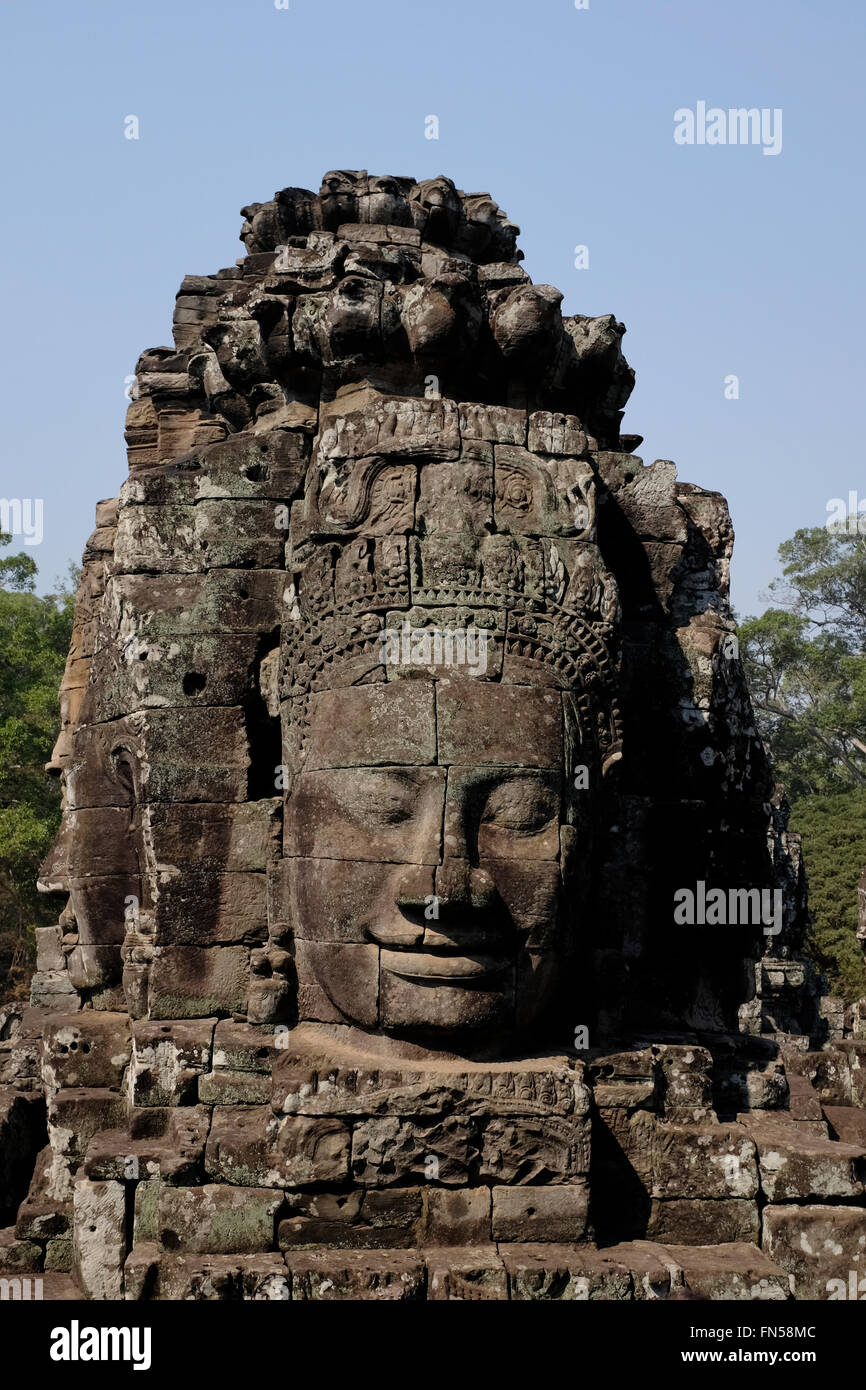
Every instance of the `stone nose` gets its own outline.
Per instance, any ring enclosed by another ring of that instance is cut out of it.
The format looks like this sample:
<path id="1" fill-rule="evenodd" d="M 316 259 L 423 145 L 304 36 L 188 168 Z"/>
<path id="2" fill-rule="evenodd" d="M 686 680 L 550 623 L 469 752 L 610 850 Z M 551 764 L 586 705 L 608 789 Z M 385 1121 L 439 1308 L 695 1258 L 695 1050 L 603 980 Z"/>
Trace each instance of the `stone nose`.
<path id="1" fill-rule="evenodd" d="M 485 869 L 473 868 L 467 859 L 448 857 L 436 870 L 434 883 L 435 891 L 433 919 L 427 925 L 424 936 L 424 947 L 466 951 L 491 949 L 501 935 L 502 924 L 493 908 L 496 892 L 492 878 Z"/>
<path id="2" fill-rule="evenodd" d="M 441 865 L 437 866 L 434 879 L 434 892 L 440 908 L 461 909 L 483 911 L 492 905 L 495 895 L 495 886 L 489 873 L 483 868 L 472 867 L 467 858 L 447 856 Z"/>
<path id="3" fill-rule="evenodd" d="M 71 754 L 72 740 L 71 734 L 68 730 L 60 732 L 51 754 L 50 760 L 44 767 L 45 772 L 50 776 L 59 778 L 63 772 Z"/>

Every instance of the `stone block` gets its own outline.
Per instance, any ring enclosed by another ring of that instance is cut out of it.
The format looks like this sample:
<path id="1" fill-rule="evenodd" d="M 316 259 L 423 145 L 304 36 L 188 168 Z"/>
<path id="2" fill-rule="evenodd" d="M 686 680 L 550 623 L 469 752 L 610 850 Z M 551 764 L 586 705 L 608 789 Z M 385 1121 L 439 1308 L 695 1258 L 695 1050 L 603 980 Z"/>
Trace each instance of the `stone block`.
<path id="1" fill-rule="evenodd" d="M 148 995 L 151 1019 L 205 1018 L 218 1013 L 244 1013 L 249 989 L 249 950 L 244 946 L 217 946 L 212 947 L 168 946 L 158 948 L 151 966 Z"/>
<path id="2" fill-rule="evenodd" d="M 74 1265 L 74 1252 L 72 1236 L 58 1236 L 49 1238 L 46 1242 L 44 1256 L 44 1267 L 46 1272 L 68 1274 L 72 1273 Z"/>
<path id="3" fill-rule="evenodd" d="M 59 1007 L 65 1012 L 81 1007 L 81 1000 L 65 966 L 62 970 L 36 971 L 31 979 L 30 1002 L 33 1007 L 55 1009 Z"/>
<path id="4" fill-rule="evenodd" d="M 491 1241 L 491 1191 L 488 1187 L 468 1188 L 453 1190 L 429 1187 L 424 1192 L 424 1212 L 421 1239 L 421 1244 L 450 1247 L 486 1245 Z"/>
<path id="5" fill-rule="evenodd" d="M 824 1105 L 823 1114 L 830 1128 L 832 1138 L 839 1140 L 842 1144 L 856 1147 L 862 1151 L 866 1151 L 866 1110 L 853 1106 L 838 1106 Z"/>
<path id="6" fill-rule="evenodd" d="M 280 570 L 216 569 L 203 573 L 158 575 L 148 573 L 112 575 L 106 583 L 106 606 L 118 628 L 124 620 L 133 622 L 138 633 L 144 638 L 158 632 L 162 638 L 206 632 L 227 633 L 259 633 L 268 631 L 279 611 L 286 580 L 285 571 Z M 152 480 L 162 478 L 165 474 L 155 472 L 130 481 L 130 486 L 152 486 Z"/>
<path id="7" fill-rule="evenodd" d="M 30 1187 L 26 1197 L 19 1207 L 14 1229 L 15 1238 L 24 1241 L 46 1241 L 51 1238 L 68 1235 L 72 1227 L 72 1187 L 68 1164 L 62 1155 L 56 1156 L 49 1144 L 38 1154 Z"/>
<path id="8" fill-rule="evenodd" d="M 368 1028 L 375 1027 L 378 1019 L 380 950 L 376 944 L 345 944 L 297 939 L 295 943 L 295 963 L 298 981 L 298 1014 L 301 1021 L 342 1022 L 350 1019 Z"/>
<path id="9" fill-rule="evenodd" d="M 590 1119 L 588 1114 L 563 1118 L 552 1116 L 543 1117 L 492 1115 L 484 1125 L 481 1137 L 481 1158 L 479 1172 L 482 1178 L 510 1185 L 552 1183 L 568 1183 L 588 1172 L 590 1149 Z"/>
<path id="10" fill-rule="evenodd" d="M 198 947 L 260 942 L 267 937 L 266 873 L 220 873 L 192 860 L 179 866 L 179 872 L 160 884 L 153 912 L 154 931 L 153 936 L 154 945 L 160 947 Z"/>
<path id="11" fill-rule="evenodd" d="M 15 1234 L 14 1226 L 0 1230 L 0 1268 L 4 1273 L 13 1272 L 33 1272 L 42 1269 L 43 1252 L 41 1246 L 33 1241 L 19 1239 Z"/>
<path id="12" fill-rule="evenodd" d="M 526 443 L 527 429 L 527 414 L 523 411 L 507 407 L 474 403 L 461 403 L 458 407 L 461 439 L 465 441 L 472 440 L 482 440 L 522 446 Z"/>
<path id="13" fill-rule="evenodd" d="M 558 692 L 513 686 L 491 686 L 482 682 L 472 684 L 470 700 L 463 682 L 452 680 L 438 682 L 436 696 L 438 748 L 440 763 L 476 766 L 491 763 L 530 767 L 560 769 L 562 765 L 562 733 L 563 721 L 561 697 Z"/>
<path id="14" fill-rule="evenodd" d="M 120 1089 L 131 1052 L 130 1020 L 126 1014 L 90 1011 L 78 1012 L 69 1017 L 57 1016 L 47 1025 L 44 1034 L 43 1080 L 49 1091 L 79 1087 Z"/>
<path id="15" fill-rule="evenodd" d="M 275 1245 L 275 1219 L 284 1199 L 282 1192 L 267 1188 L 233 1187 L 221 1183 L 194 1188 L 161 1186 L 158 1198 L 157 1228 L 158 1240 L 163 1249 L 185 1253 L 228 1254 L 256 1253 L 273 1249 Z"/>
<path id="16" fill-rule="evenodd" d="M 735 1125 L 677 1125 L 665 1123 L 655 1129 L 652 1140 L 652 1196 L 658 1198 L 684 1197 L 693 1198 L 752 1198 L 757 1194 L 758 1181 L 754 1144 L 745 1130 Z"/>
<path id="17" fill-rule="evenodd" d="M 123 1268 L 127 1253 L 125 1194 L 121 1183 L 80 1180 L 75 1185 L 73 1200 L 74 1219 L 73 1242 L 73 1274 L 88 1298 L 98 1300 L 123 1298 Z"/>
<path id="18" fill-rule="evenodd" d="M 37 947 L 37 970 L 41 972 L 54 971 L 63 971 L 66 967 L 65 957 L 61 949 L 62 930 L 58 925 L 48 927 L 35 927 L 35 932 Z"/>
<path id="19" fill-rule="evenodd" d="M 789 1279 L 786 1272 L 753 1243 L 733 1243 L 703 1246 L 665 1244 L 661 1247 L 666 1257 L 678 1266 L 684 1287 L 702 1299 L 733 1301 L 784 1301 L 790 1297 Z"/>
<path id="20" fill-rule="evenodd" d="M 368 1301 L 416 1301 L 424 1298 L 424 1265 L 418 1256 L 410 1252 L 356 1251 L 328 1251 L 302 1253 L 293 1251 L 286 1254 L 286 1265 L 291 1279 L 292 1301 L 335 1301 L 339 1300 Z"/>
<path id="21" fill-rule="evenodd" d="M 127 1102 L 125 1096 L 118 1092 L 105 1089 L 76 1087 L 59 1090 L 48 1102 L 48 1132 L 55 1158 L 60 1159 L 74 1171 L 83 1160 L 92 1138 L 100 1131 L 119 1128 L 125 1123 L 127 1116 Z"/>
<path id="22" fill-rule="evenodd" d="M 286 1036 L 275 1033 L 274 1027 L 256 1026 L 227 1019 L 217 1021 L 213 1042 L 213 1067 L 215 1071 L 244 1072 L 254 1072 L 264 1074 L 270 1077 L 274 1063 L 281 1053 L 280 1043 Z"/>
<path id="23" fill-rule="evenodd" d="M 179 1302 L 196 1301 L 288 1301 L 290 1292 L 288 1276 L 281 1256 L 274 1254 L 230 1254 L 226 1255 L 186 1254 L 167 1255 L 152 1243 L 134 1248 L 125 1264 L 126 1298 Z"/>
<path id="24" fill-rule="evenodd" d="M 385 1116 L 361 1121 L 353 1128 L 351 1169 L 353 1180 L 364 1186 L 404 1186 L 424 1179 L 448 1186 L 462 1186 L 468 1181 L 470 1165 L 477 1154 L 477 1140 L 474 1127 L 464 1117 L 452 1116 L 431 1122 L 425 1119 L 414 1121 L 394 1116 Z"/>
<path id="25" fill-rule="evenodd" d="M 630 1301 L 634 1298 L 632 1276 L 626 1264 L 620 1263 L 607 1251 L 556 1243 L 542 1244 L 528 1244 L 502 1245 L 501 1254 L 508 1278 L 510 1300 L 518 1301 Z"/>
<path id="26" fill-rule="evenodd" d="M 494 1244 L 482 1246 L 432 1249 L 426 1253 L 427 1277 L 427 1296 L 430 1301 L 503 1301 L 508 1299 L 508 1277 L 505 1265 Z"/>
<path id="27" fill-rule="evenodd" d="M 361 766 L 426 765 L 436 762 L 436 725 L 433 682 L 378 682 L 371 685 L 324 691 L 311 696 L 309 716 L 310 730 L 304 746 L 303 766 L 306 771 Z"/>
<path id="28" fill-rule="evenodd" d="M 136 1182 L 159 1178 L 174 1185 L 201 1181 L 205 1143 L 210 1123 L 210 1113 L 202 1104 L 134 1108 L 128 1128 L 97 1133 L 90 1142 L 85 1156 L 84 1174 L 91 1179 Z"/>
<path id="29" fill-rule="evenodd" d="M 249 757 L 243 709 L 238 708 L 216 709 L 186 709 L 182 711 L 149 709 L 105 725 L 77 728 L 74 738 L 74 756 L 67 771 L 67 790 L 70 809 L 126 804 L 128 793 L 104 772 L 105 740 L 132 740 L 135 747 L 141 747 L 147 776 L 143 775 L 139 795 L 143 803 L 165 802 L 192 803 L 244 802 L 247 798 Z"/>
<path id="30" fill-rule="evenodd" d="M 149 1107 L 187 1105 L 196 1102 L 198 1079 L 210 1069 L 213 1037 L 216 1020 L 212 1017 L 192 1020 L 174 1017 L 169 1023 L 154 1019 L 137 1021 L 133 1026 L 134 1047 L 131 1090 L 134 1106 Z"/>
<path id="31" fill-rule="evenodd" d="M 531 453 L 570 456 L 582 455 L 587 449 L 587 437 L 580 420 L 575 416 L 548 411 L 536 411 L 529 416 L 528 448 Z"/>
<path id="32" fill-rule="evenodd" d="M 219 1106 L 230 1105 L 239 1105 L 268 1104 L 271 1097 L 271 1077 L 258 1073 L 221 1070 L 204 1074 L 199 1080 L 198 1095 L 202 1104 Z"/>
<path id="33" fill-rule="evenodd" d="M 706 1048 L 662 1044 L 654 1048 L 659 1075 L 664 1118 L 669 1121 L 694 1122 L 715 1118 L 712 1106 L 712 1056 Z"/>
<path id="34" fill-rule="evenodd" d="M 515 1241 L 530 1243 L 551 1241 L 559 1243 L 576 1242 L 587 1239 L 589 1196 L 586 1183 L 543 1187 L 492 1187 L 492 1235 L 494 1241 Z"/>
<path id="35" fill-rule="evenodd" d="M 763 1248 L 767 1257 L 791 1276 L 794 1294 L 798 1300 L 821 1300 L 846 1296 L 852 1270 L 858 1282 L 866 1280 L 866 1208 L 847 1205 L 768 1205 L 763 1212 Z"/>
<path id="36" fill-rule="evenodd" d="M 715 1245 L 732 1242 L 757 1244 L 760 1234 L 760 1219 L 757 1201 L 738 1198 L 722 1199 L 674 1198 L 665 1200 L 652 1199 L 646 1233 L 647 1239 L 663 1243 L 669 1242 L 692 1245 Z"/>
<path id="37" fill-rule="evenodd" d="M 267 570 L 278 568 L 282 561 L 284 537 L 276 525 L 273 504 L 264 500 L 203 500 L 194 505 L 172 504 L 159 506 L 135 505 L 122 508 L 118 520 L 114 562 L 126 573 L 186 574 L 217 568 L 259 568 Z"/>
<path id="38" fill-rule="evenodd" d="M 369 945 L 368 923 L 375 915 L 377 936 L 401 946 L 419 945 L 424 938 L 424 924 L 412 921 L 396 907 L 394 891 L 380 864 L 361 860 L 342 859 L 290 858 L 281 861 L 274 888 L 276 920 L 287 924 L 296 941 L 308 939 L 336 944 Z M 406 897 L 423 904 L 433 897 L 435 868 L 431 865 L 403 865 L 400 874 L 400 890 Z"/>
<path id="39" fill-rule="evenodd" d="M 137 1183 L 134 1190 L 133 1217 L 133 1245 L 137 1246 L 147 1243 L 157 1243 L 159 1236 L 159 1200 L 161 1188 L 160 1178 L 148 1178 Z"/>
<path id="40" fill-rule="evenodd" d="M 347 1177 L 350 1151 L 350 1130 L 341 1120 L 329 1118 L 314 1119 L 297 1116 L 278 1117 L 270 1114 L 263 1106 L 215 1107 L 206 1150 L 206 1172 L 219 1181 L 251 1186 L 299 1188 L 325 1183 L 339 1183 Z"/>
<path id="41" fill-rule="evenodd" d="M 831 1199 L 843 1201 L 863 1197 L 866 1172 L 866 1151 L 859 1147 L 803 1133 L 804 1124 L 788 1122 L 784 1119 L 754 1114 L 744 1119 L 743 1124 L 757 1146 L 761 1188 L 770 1203 L 792 1200 Z"/>
<path id="42" fill-rule="evenodd" d="M 395 769 L 363 768 L 302 772 L 295 780 L 286 810 L 284 854 L 325 859 L 369 860 L 381 864 L 439 864 L 445 783 L 443 768 L 408 767 Z"/>
<path id="43" fill-rule="evenodd" d="M 319 1193 L 287 1194 L 287 1210 L 292 1214 L 279 1224 L 278 1239 L 281 1250 L 292 1250 L 324 1247 L 346 1249 L 392 1249 L 415 1247 L 422 1214 L 422 1192 L 415 1189 L 353 1191 L 347 1194 Z"/>

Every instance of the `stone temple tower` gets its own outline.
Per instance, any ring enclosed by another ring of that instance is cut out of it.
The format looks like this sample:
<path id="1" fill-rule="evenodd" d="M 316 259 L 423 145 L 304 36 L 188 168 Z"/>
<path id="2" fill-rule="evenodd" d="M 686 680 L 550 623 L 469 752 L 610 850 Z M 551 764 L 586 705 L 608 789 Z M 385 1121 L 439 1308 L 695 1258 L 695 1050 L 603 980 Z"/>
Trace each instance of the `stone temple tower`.
<path id="1" fill-rule="evenodd" d="M 31 1008 L 0 1014 L 2 1266 L 50 1275 L 89 1298 L 664 1298 L 684 1287 L 714 1298 L 810 1296 L 866 1259 L 866 1038 L 850 1036 L 801 950 L 807 919 L 800 854 L 753 722 L 727 597 L 733 533 L 723 496 L 680 481 L 670 461 L 644 466 L 620 424 L 633 382 L 615 317 L 562 316 L 560 292 L 528 279 L 512 224 L 488 194 L 463 194 L 450 182 L 332 171 L 318 193 L 292 187 L 243 210 L 245 256 L 231 268 L 183 279 L 174 314 L 174 344 L 141 355 L 127 425 L 129 475 L 117 499 L 101 503 L 85 555 L 53 764 L 64 786 L 63 824 L 40 881 L 62 904 L 57 927 L 41 929 Z"/>

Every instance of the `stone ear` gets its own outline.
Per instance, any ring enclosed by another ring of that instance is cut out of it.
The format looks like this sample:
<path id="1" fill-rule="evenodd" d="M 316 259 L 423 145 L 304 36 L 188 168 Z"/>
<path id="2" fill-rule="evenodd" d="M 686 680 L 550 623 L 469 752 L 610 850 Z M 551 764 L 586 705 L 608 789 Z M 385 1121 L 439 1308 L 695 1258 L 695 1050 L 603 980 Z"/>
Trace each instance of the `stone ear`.
<path id="1" fill-rule="evenodd" d="M 136 761 L 131 751 L 125 748 L 112 749 L 111 760 L 118 781 L 129 796 L 131 804 L 135 804 L 138 798 L 138 779 Z"/>
<path id="2" fill-rule="evenodd" d="M 602 766 L 602 777 L 605 778 L 617 768 L 622 761 L 623 755 L 622 750 L 617 748 L 612 750 L 604 760 Z"/>

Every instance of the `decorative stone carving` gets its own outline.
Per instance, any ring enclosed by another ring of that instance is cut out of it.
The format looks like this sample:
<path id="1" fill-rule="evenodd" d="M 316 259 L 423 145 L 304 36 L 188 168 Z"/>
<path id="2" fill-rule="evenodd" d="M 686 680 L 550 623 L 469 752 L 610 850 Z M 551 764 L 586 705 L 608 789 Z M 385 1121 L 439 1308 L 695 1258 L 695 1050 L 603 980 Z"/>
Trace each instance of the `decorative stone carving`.
<path id="1" fill-rule="evenodd" d="M 5 1209 L 19 1217 L 0 1258 L 71 1271 L 91 1298 L 530 1298 L 785 1297 L 829 1273 L 797 1244 L 841 1213 L 842 1246 L 861 1238 L 863 1050 L 817 1003 L 821 987 L 800 953 L 806 918 L 799 850 L 755 732 L 726 602 L 732 531 L 723 498 L 681 481 L 670 461 L 643 467 L 619 425 L 633 383 L 614 316 L 562 318 L 560 293 L 523 272 L 515 227 L 487 193 L 463 193 L 450 182 L 332 170 L 318 193 L 293 187 L 243 209 L 245 256 L 235 267 L 182 281 L 174 318 L 175 345 L 143 354 L 127 423 L 130 475 L 117 501 L 100 504 L 85 559 L 53 761 L 65 794 L 62 830 L 40 876 L 44 889 L 68 897 L 56 927 L 41 930 L 32 1009 L 0 1026 L 0 1134 L 17 1135 Z M 781 893 L 780 929 L 768 941 L 760 921 L 724 931 L 674 922 L 673 892 L 698 882 Z M 24 1096 L 47 1105 L 49 1148 L 21 1121 Z"/>

